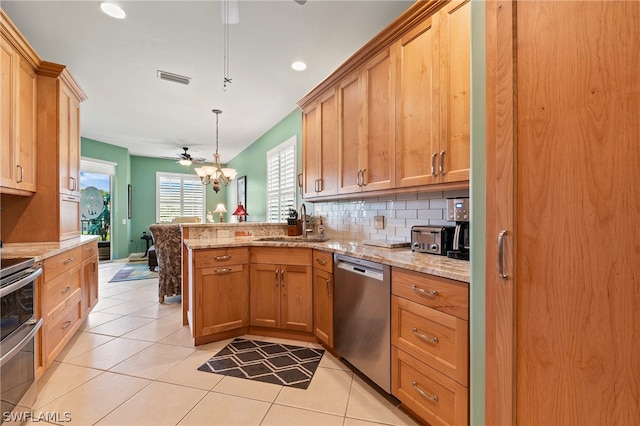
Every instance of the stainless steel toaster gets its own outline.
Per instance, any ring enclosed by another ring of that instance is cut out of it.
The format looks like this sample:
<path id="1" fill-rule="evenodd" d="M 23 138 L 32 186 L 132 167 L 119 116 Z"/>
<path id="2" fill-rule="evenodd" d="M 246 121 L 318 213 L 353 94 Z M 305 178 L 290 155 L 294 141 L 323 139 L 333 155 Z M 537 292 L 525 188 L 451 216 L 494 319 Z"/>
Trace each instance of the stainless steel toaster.
<path id="1" fill-rule="evenodd" d="M 440 255 L 447 255 L 447 251 L 452 249 L 455 227 L 451 226 L 413 226 L 411 230 L 411 247 L 412 251 Z"/>

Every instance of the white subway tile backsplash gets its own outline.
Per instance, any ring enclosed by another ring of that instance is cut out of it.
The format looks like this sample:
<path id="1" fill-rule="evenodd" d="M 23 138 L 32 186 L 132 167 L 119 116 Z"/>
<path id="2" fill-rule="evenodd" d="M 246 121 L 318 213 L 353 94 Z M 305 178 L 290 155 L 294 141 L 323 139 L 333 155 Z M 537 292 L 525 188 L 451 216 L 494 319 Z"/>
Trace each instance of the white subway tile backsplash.
<path id="1" fill-rule="evenodd" d="M 405 208 L 410 209 L 423 210 L 430 209 L 431 203 L 432 203 L 436 200 L 417 200 L 413 201 L 408 201 Z M 446 206 L 446 201 L 445 203 L 445 208 Z"/>

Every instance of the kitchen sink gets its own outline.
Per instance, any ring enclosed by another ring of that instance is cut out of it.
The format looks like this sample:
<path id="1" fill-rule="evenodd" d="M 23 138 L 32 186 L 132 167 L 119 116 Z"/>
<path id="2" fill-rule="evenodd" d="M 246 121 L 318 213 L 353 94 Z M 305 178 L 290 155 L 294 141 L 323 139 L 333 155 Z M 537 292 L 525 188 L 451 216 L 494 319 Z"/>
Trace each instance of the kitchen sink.
<path id="1" fill-rule="evenodd" d="M 260 237 L 256 238 L 256 241 L 264 241 L 285 242 L 324 242 L 328 240 L 326 237 L 314 237 L 292 236 L 266 236 L 264 237 Z"/>

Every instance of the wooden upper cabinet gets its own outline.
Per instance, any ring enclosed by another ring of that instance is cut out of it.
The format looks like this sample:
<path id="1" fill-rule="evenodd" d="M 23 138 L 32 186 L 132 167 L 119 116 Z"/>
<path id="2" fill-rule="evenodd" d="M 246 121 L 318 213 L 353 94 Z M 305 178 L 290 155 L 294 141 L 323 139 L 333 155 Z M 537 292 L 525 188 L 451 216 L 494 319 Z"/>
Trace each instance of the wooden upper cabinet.
<path id="1" fill-rule="evenodd" d="M 337 190 L 338 167 L 337 126 L 337 107 L 336 92 L 334 88 L 303 111 L 303 195 L 304 199 L 336 194 Z"/>
<path id="2" fill-rule="evenodd" d="M 2 151 L 2 157 L 0 165 L 0 186 L 3 192 L 21 195 L 28 195 L 36 191 L 36 150 L 37 82 L 35 70 L 29 61 L 14 47 L 11 39 L 3 33 L 0 49 L 0 62 L 2 105 L 0 110 L 2 129 L 0 133 L 0 144 Z M 5 24 L 3 19 L 3 29 Z"/>
<path id="3" fill-rule="evenodd" d="M 447 2 L 438 12 L 401 38 L 399 43 L 398 78 L 397 116 L 399 121 L 397 149 L 397 184 L 403 187 L 468 181 L 470 165 L 470 1 Z"/>
<path id="4" fill-rule="evenodd" d="M 59 164 L 60 168 L 59 175 L 60 193 L 76 196 L 80 195 L 79 177 L 80 169 L 80 102 L 64 81 L 59 81 L 59 91 L 58 95 L 59 109 L 59 153 L 60 159 Z"/>
<path id="5" fill-rule="evenodd" d="M 339 141 L 340 165 L 339 174 L 339 193 L 350 193 L 391 188 L 394 182 L 394 111 L 394 70 L 391 49 L 386 49 L 364 65 L 363 69 L 343 81 L 339 89 Z"/>
<path id="6" fill-rule="evenodd" d="M 441 149 L 440 153 L 444 152 L 444 158 L 438 158 L 442 161 L 444 173 L 440 173 L 442 182 L 456 182 L 469 180 L 470 165 L 470 21 L 470 0 L 450 2 L 438 12 L 440 69 L 439 74 L 441 119 L 439 128 L 440 132 Z"/>

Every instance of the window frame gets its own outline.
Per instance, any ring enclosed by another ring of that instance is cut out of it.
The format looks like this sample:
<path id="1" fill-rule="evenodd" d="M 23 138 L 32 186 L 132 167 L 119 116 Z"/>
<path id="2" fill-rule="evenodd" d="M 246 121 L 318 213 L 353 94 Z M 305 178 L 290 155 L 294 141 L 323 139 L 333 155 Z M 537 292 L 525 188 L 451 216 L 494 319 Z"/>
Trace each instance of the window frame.
<path id="1" fill-rule="evenodd" d="M 297 203 L 297 170 L 298 166 L 297 155 L 297 135 L 295 135 L 266 152 L 266 174 L 265 178 L 266 200 L 266 221 L 269 223 L 285 223 L 288 216 L 288 207 L 285 207 L 284 200 L 290 199 L 292 204 L 290 207 L 296 209 Z M 270 189 L 271 183 L 273 179 L 271 175 L 272 171 L 270 164 L 273 158 L 277 156 L 280 162 L 281 155 L 286 155 L 287 150 L 292 150 L 292 172 L 289 171 L 290 176 L 287 176 L 287 169 L 291 168 L 288 161 L 285 165 L 279 163 L 278 174 L 278 192 Z M 278 214 L 278 219 L 274 221 L 270 206 L 275 197 L 277 198 Z M 290 179 L 283 186 L 283 177 Z"/>
<path id="2" fill-rule="evenodd" d="M 201 205 L 200 218 L 201 222 L 205 223 L 206 207 L 206 186 L 201 183 L 200 178 L 196 175 L 180 173 L 156 171 L 156 223 L 171 223 L 174 217 L 189 216 L 193 216 L 192 211 L 185 213 L 185 182 L 187 181 L 193 184 L 190 188 L 200 188 L 202 196 Z M 163 178 L 179 180 L 179 214 L 172 216 L 169 221 L 161 221 L 161 179 Z M 197 204 L 193 203 L 192 206 Z"/>

